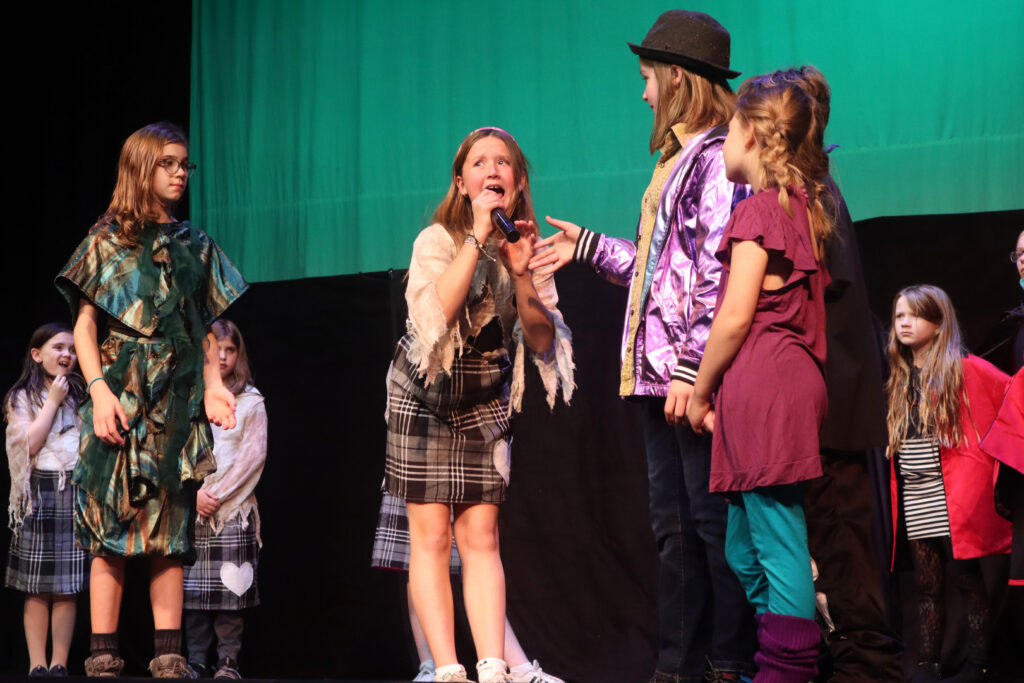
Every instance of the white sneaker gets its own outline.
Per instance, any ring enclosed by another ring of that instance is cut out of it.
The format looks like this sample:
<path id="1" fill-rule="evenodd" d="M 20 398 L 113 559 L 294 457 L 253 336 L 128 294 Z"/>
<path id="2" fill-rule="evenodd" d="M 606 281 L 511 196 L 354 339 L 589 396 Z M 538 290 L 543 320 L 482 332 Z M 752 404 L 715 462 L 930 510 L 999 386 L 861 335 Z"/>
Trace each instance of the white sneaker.
<path id="1" fill-rule="evenodd" d="M 421 683 L 434 681 L 434 667 L 432 661 L 426 661 L 421 663 L 419 670 L 416 676 L 412 679 L 413 683 Z"/>
<path id="2" fill-rule="evenodd" d="M 433 676 L 432 680 L 436 681 L 440 681 L 448 683 L 474 683 L 467 676 L 465 668 L 460 666 L 456 671 L 442 674 L 436 671 Z"/>
<path id="3" fill-rule="evenodd" d="M 478 662 L 476 666 L 479 683 L 510 683 L 511 679 L 506 662 L 503 660 L 495 658 L 487 658 Z"/>
<path id="4" fill-rule="evenodd" d="M 565 683 L 562 679 L 547 673 L 543 672 L 537 660 L 533 660 L 531 668 L 522 674 L 510 673 L 510 683 Z"/>

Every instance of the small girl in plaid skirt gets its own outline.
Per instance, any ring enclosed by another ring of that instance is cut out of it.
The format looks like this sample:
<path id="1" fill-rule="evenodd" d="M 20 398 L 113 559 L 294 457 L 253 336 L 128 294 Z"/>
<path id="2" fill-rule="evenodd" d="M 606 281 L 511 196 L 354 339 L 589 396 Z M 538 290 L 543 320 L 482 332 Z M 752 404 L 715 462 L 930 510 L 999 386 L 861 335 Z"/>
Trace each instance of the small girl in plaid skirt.
<path id="1" fill-rule="evenodd" d="M 73 529 L 75 487 L 69 477 L 77 459 L 80 421 L 76 409 L 85 396 L 85 382 L 76 367 L 77 358 L 70 328 L 60 323 L 51 323 L 38 328 L 31 337 L 21 376 L 2 401 L 6 427 L 6 446 L 12 482 L 9 506 L 11 540 L 5 585 L 25 593 L 24 626 L 32 676 L 67 676 L 67 658 L 76 618 L 76 594 L 84 588 L 86 553 L 75 547 Z M 53 647 L 49 661 L 46 657 L 46 642 L 51 623 Z"/>
<path id="2" fill-rule="evenodd" d="M 504 658 L 505 585 L 498 545 L 497 506 L 504 498 L 509 477 L 511 415 L 521 407 L 526 354 L 531 355 L 545 386 L 551 407 L 560 384 L 566 402 L 573 389 L 571 335 L 557 309 L 557 297 L 552 276 L 531 275 L 528 267 L 537 233 L 530 195 L 526 160 L 513 137 L 499 128 L 481 128 L 466 136 L 453 160 L 451 188 L 434 213 L 434 224 L 423 230 L 414 243 L 406 293 L 409 312 L 406 335 L 400 340 L 388 375 L 388 437 L 385 482 L 387 492 L 406 501 L 411 541 L 409 579 L 412 600 L 436 664 L 436 681 L 469 681 L 455 653 L 453 603 L 449 573 L 454 510 L 454 537 L 463 565 L 464 600 L 478 658 L 477 671 L 481 683 L 508 682 L 508 668 Z M 513 219 L 523 238 L 510 243 L 495 233 L 492 215 L 500 211 Z"/>
<path id="3" fill-rule="evenodd" d="M 212 425 L 218 470 L 206 478 L 197 495 L 198 517 L 195 530 L 196 562 L 184 570 L 184 623 L 189 665 L 199 674 L 208 672 L 207 656 L 216 634 L 218 659 L 213 678 L 240 678 L 238 662 L 243 626 L 242 610 L 259 604 L 257 581 L 258 552 L 262 546 L 259 515 L 254 491 L 263 471 L 267 449 L 267 417 L 263 397 L 253 384 L 245 343 L 238 327 L 231 321 L 222 318 L 210 325 L 219 346 L 219 368 L 223 384 L 235 395 L 237 427 L 229 431 Z"/>

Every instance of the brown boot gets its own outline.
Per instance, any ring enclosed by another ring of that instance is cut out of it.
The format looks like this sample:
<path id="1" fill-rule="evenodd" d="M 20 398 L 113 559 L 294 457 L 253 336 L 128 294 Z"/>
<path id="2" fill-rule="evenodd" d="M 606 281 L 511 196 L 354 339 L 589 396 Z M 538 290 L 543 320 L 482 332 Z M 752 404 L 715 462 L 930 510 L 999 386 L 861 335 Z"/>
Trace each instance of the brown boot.
<path id="1" fill-rule="evenodd" d="M 91 656 L 85 660 L 85 672 L 88 677 L 96 677 L 115 678 L 119 677 L 123 668 L 125 663 L 122 658 L 109 654 L 99 654 L 101 655 Z"/>
<path id="2" fill-rule="evenodd" d="M 186 659 L 181 654 L 168 654 L 160 655 L 151 660 L 149 667 L 152 677 L 157 678 L 195 678 L 195 674 L 187 665 Z"/>

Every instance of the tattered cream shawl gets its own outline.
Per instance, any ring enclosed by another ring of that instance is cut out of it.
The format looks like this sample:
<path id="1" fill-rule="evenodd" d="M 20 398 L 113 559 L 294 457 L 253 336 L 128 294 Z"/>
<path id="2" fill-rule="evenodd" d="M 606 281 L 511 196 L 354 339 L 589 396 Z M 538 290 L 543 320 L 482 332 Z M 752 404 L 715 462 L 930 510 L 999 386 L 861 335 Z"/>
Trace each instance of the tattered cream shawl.
<path id="1" fill-rule="evenodd" d="M 11 488 L 9 500 L 9 526 L 15 534 L 19 532 L 24 520 L 32 511 L 32 501 L 30 489 L 31 472 L 40 456 L 50 455 L 60 463 L 58 482 L 58 490 L 63 490 L 66 483 L 66 472 L 73 468 L 77 460 L 79 446 L 80 420 L 75 410 L 65 402 L 58 409 L 44 443 L 36 454 L 30 454 L 28 428 L 39 413 L 40 406 L 31 405 L 26 391 L 16 393 L 4 408 L 6 423 L 6 446 L 11 478 Z M 40 401 L 45 401 L 49 391 L 42 389 Z"/>
<path id="2" fill-rule="evenodd" d="M 466 339 L 479 333 L 492 318 L 497 317 L 503 330 L 505 349 L 515 348 L 510 410 L 520 411 L 524 386 L 524 358 L 529 354 L 538 370 L 546 391 L 548 405 L 553 408 L 559 387 L 564 401 L 568 403 L 575 388 L 571 333 L 557 307 L 558 299 L 553 276 L 533 274 L 533 283 L 554 327 L 555 339 L 551 349 L 542 354 L 531 352 L 526 345 L 514 303 L 514 286 L 507 270 L 498 259 L 498 247 L 492 240 L 484 247 L 495 263 L 481 255 L 472 279 L 466 303 L 459 317 L 450 324 L 446 321 L 436 289 L 436 281 L 456 257 L 462 245 L 457 245 L 442 225 L 434 224 L 423 230 L 414 243 L 406 293 L 409 312 L 407 327 L 413 339 L 408 357 L 429 385 L 441 371 L 449 374 L 456 353 L 461 352 Z"/>

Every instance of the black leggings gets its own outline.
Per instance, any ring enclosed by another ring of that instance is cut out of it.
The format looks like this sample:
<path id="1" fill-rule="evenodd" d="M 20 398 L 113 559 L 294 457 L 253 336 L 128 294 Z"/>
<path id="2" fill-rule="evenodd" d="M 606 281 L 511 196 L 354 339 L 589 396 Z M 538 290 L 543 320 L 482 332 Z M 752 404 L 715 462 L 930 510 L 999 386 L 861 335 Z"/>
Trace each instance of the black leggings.
<path id="1" fill-rule="evenodd" d="M 991 617 L 986 593 L 980 570 L 980 564 L 977 559 L 953 560 L 949 537 L 916 539 L 909 541 L 914 567 L 914 577 L 919 596 L 919 614 L 921 642 L 918 660 L 922 662 L 939 662 L 945 625 L 945 585 L 946 561 L 952 561 L 958 576 L 958 586 L 965 603 L 968 627 L 968 660 L 981 668 L 988 667 L 989 646 L 991 639 Z"/>

